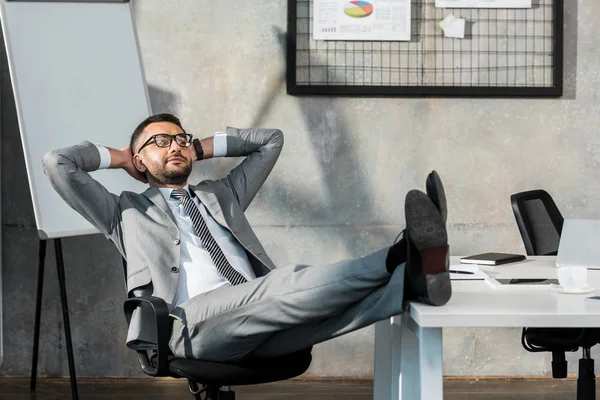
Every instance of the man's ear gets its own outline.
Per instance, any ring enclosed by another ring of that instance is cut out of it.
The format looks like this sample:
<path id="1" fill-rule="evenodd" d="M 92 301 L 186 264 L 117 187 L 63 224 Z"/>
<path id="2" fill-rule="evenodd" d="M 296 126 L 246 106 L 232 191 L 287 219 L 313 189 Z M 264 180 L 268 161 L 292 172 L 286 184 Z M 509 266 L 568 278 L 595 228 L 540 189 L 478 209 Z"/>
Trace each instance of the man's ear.
<path id="1" fill-rule="evenodd" d="M 134 166 L 139 172 L 144 173 L 147 169 L 147 168 L 143 162 L 139 154 L 135 154 L 132 159 L 133 164 Z"/>

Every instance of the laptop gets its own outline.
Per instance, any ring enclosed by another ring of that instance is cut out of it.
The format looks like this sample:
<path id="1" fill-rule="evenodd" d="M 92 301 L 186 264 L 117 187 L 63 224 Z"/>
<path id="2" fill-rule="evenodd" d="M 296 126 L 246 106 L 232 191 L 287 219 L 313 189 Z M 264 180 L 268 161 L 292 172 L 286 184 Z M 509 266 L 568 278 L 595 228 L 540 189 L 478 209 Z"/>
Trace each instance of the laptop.
<path id="1" fill-rule="evenodd" d="M 600 269 L 600 220 L 586 219 L 565 219 L 560 239 L 556 262 L 557 267 L 570 266 L 582 266 L 591 269 Z"/>

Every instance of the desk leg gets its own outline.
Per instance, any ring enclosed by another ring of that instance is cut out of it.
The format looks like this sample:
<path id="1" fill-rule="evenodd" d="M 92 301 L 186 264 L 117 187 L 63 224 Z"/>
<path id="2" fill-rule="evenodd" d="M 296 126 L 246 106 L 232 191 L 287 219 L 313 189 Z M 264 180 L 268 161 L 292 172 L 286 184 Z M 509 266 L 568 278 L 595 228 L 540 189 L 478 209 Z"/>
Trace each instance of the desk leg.
<path id="1" fill-rule="evenodd" d="M 402 356 L 400 360 L 401 380 L 400 386 L 401 394 L 400 400 L 418 400 L 443 399 L 443 367 L 442 328 L 423 328 L 417 325 L 407 312 L 400 321 L 401 335 L 401 352 Z"/>
<path id="2" fill-rule="evenodd" d="M 373 400 L 391 400 L 400 398 L 400 325 L 393 322 L 401 317 L 397 316 L 389 319 L 378 322 L 375 325 L 374 371 L 374 389 Z"/>

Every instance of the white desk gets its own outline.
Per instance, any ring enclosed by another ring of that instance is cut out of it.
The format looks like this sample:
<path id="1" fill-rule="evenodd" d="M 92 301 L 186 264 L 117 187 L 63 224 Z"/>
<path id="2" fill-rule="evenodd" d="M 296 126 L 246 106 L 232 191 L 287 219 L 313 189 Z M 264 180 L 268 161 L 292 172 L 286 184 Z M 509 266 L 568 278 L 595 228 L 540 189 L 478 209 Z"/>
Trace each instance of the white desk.
<path id="1" fill-rule="evenodd" d="M 600 290 L 587 294 L 561 294 L 551 291 L 546 285 L 530 289 L 516 286 L 495 288 L 486 281 L 452 281 L 453 294 L 449 302 L 442 308 L 413 302 L 405 313 L 377 323 L 375 332 L 374 400 L 395 399 L 410 400 L 443 400 L 442 375 L 442 327 L 600 327 L 600 303 L 583 301 L 585 297 L 600 294 Z M 529 257 L 527 261 L 491 267 L 480 266 L 496 278 L 556 278 L 555 257 Z M 588 286 L 600 289 L 600 271 L 591 269 L 588 273 Z M 459 265 L 459 257 L 451 257 L 451 265 Z"/>

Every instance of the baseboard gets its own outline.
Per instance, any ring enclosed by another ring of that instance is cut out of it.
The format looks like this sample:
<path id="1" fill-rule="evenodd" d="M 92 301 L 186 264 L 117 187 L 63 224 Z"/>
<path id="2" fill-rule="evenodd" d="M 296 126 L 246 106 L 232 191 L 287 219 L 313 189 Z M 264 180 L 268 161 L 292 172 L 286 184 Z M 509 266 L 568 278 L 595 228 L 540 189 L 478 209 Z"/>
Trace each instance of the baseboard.
<path id="1" fill-rule="evenodd" d="M 553 380 L 552 376 L 444 376 L 444 381 L 512 381 Z M 78 376 L 77 380 L 92 383 L 99 383 L 119 380 L 124 381 L 150 380 L 160 382 L 179 382 L 183 380 L 167 377 L 160 377 L 156 378 L 148 377 L 104 377 L 100 378 L 96 377 L 92 378 Z M 302 376 L 289 379 L 291 381 L 363 381 L 367 382 L 373 380 L 373 376 L 354 377 L 332 376 Z M 38 376 L 38 379 L 53 382 L 69 381 L 69 377 L 48 377 Z M 11 381 L 29 381 L 30 377 L 0 376 L 0 380 Z M 566 378 L 561 380 L 577 380 L 577 375 L 571 375 Z"/>

